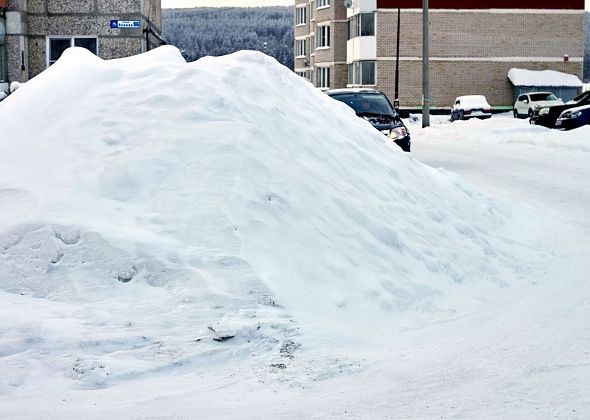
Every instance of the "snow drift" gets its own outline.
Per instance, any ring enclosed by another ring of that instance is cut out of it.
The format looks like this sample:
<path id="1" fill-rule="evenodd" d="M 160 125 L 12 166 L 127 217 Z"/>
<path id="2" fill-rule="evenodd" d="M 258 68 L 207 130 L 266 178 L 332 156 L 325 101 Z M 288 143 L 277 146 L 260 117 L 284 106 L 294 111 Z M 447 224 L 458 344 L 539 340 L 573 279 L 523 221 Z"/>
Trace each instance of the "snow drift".
<path id="1" fill-rule="evenodd" d="M 486 301 L 496 290 L 527 280 L 528 267 L 521 257 L 535 257 L 535 251 L 522 245 L 528 224 L 505 205 L 487 197 L 450 173 L 428 167 L 405 154 L 347 108 L 263 54 L 248 51 L 186 64 L 174 47 L 163 47 L 140 56 L 105 62 L 83 49 L 68 49 L 57 63 L 0 104 L 0 125 L 7 134 L 0 139 L 0 327 L 5 333 L 0 342 L 0 387 L 33 385 L 27 379 L 33 370 L 45 378 L 68 377 L 81 387 L 97 387 L 151 373 L 157 376 L 182 367 L 268 353 L 265 359 L 294 355 L 311 330 L 328 341 L 390 331 L 404 315 L 421 313 L 425 319 L 458 315 Z M 50 386 L 38 379 L 34 386 Z"/>

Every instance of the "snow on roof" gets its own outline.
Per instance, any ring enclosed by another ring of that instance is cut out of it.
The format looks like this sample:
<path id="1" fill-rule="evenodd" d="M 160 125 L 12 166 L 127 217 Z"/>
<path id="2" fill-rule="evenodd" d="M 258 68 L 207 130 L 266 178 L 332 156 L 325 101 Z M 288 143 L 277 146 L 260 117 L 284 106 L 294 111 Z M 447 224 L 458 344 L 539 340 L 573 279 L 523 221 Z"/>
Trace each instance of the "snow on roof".
<path id="1" fill-rule="evenodd" d="M 338 89 L 332 89 L 325 92 L 328 94 L 340 94 L 359 93 L 377 93 L 378 91 L 372 88 L 340 88 Z"/>
<path id="2" fill-rule="evenodd" d="M 513 68 L 508 71 L 508 77 L 514 86 L 541 87 L 553 86 L 556 87 L 582 87 L 582 82 L 576 75 L 550 70 L 537 71 Z"/>
<path id="3" fill-rule="evenodd" d="M 456 101 L 460 101 L 462 105 L 477 106 L 485 106 L 489 107 L 490 106 L 485 96 L 481 95 L 465 95 L 457 98 Z"/>

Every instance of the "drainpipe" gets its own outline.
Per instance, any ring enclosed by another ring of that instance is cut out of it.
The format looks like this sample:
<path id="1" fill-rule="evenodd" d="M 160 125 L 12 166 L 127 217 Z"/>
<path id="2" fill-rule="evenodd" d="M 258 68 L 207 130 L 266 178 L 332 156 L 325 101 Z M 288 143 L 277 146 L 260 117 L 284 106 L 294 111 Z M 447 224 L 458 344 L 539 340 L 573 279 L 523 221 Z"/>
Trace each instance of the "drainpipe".
<path id="1" fill-rule="evenodd" d="M 398 111 L 400 106 L 399 95 L 399 70 L 400 48 L 400 34 L 401 12 L 400 7 L 398 7 L 397 26 L 397 40 L 396 57 L 395 80 L 395 89 L 394 102 L 394 106 Z"/>
<path id="2" fill-rule="evenodd" d="M 7 66 L 6 39 L 6 4 L 5 0 L 0 0 L 0 84 L 7 83 L 8 81 Z M 0 89 L 1 92 L 4 89 L 0 88 Z"/>
<path id="3" fill-rule="evenodd" d="M 28 25 L 26 7 L 26 1 L 16 2 L 15 8 L 9 10 L 5 7 L 5 12 L 6 34 L 10 41 L 18 43 L 18 54 L 13 62 L 7 64 L 11 64 L 8 71 L 8 77 L 12 79 L 18 79 L 19 82 L 26 82 L 29 76 L 28 69 Z M 1 3 L 7 4 L 5 0 L 0 0 Z"/>
<path id="4" fill-rule="evenodd" d="M 151 48 L 150 47 L 149 33 L 150 33 L 149 27 L 150 26 L 146 26 L 143 31 L 145 35 L 146 51 L 150 51 Z M 149 23 L 147 24 L 149 25 Z"/>
<path id="5" fill-rule="evenodd" d="M 430 104 L 429 81 L 429 0 L 423 0 L 423 98 L 422 121 L 422 128 L 430 126 Z"/>

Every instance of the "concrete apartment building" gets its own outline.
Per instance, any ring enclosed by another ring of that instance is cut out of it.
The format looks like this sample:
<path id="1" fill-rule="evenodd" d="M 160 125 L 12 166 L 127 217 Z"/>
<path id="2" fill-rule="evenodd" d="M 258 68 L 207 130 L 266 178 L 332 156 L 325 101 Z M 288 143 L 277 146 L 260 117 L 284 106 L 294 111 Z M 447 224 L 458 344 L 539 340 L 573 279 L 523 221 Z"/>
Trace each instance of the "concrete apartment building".
<path id="1" fill-rule="evenodd" d="M 37 75 L 56 61 L 65 49 L 71 46 L 78 46 L 86 48 L 104 59 L 118 58 L 138 54 L 161 44 L 161 0 L 0 0 L 0 84 L 15 81 L 24 82 Z"/>
<path id="2" fill-rule="evenodd" d="M 440 0 L 430 0 L 430 73 L 432 106 L 448 109 L 457 96 L 468 94 L 484 94 L 494 107 L 511 106 L 513 97 L 511 85 L 506 75 L 511 68 L 535 70 L 551 69 L 583 77 L 584 36 L 584 0 Z M 422 102 L 422 0 L 295 0 L 295 71 L 320 88 L 373 87 L 385 92 L 394 101 L 398 11 L 400 7 L 400 79 L 399 96 L 402 109 L 420 107 Z"/>

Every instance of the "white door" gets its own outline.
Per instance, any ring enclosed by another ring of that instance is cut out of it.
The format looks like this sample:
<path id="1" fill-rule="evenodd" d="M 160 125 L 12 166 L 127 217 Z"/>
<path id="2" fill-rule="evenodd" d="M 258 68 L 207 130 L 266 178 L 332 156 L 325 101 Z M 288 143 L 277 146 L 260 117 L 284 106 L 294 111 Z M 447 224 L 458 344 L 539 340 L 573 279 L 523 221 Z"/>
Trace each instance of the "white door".
<path id="1" fill-rule="evenodd" d="M 526 115 L 528 114 L 529 106 L 529 102 L 528 104 L 529 99 L 528 95 L 521 95 L 518 100 L 517 103 L 517 107 L 516 105 L 517 110 L 520 115 Z"/>

